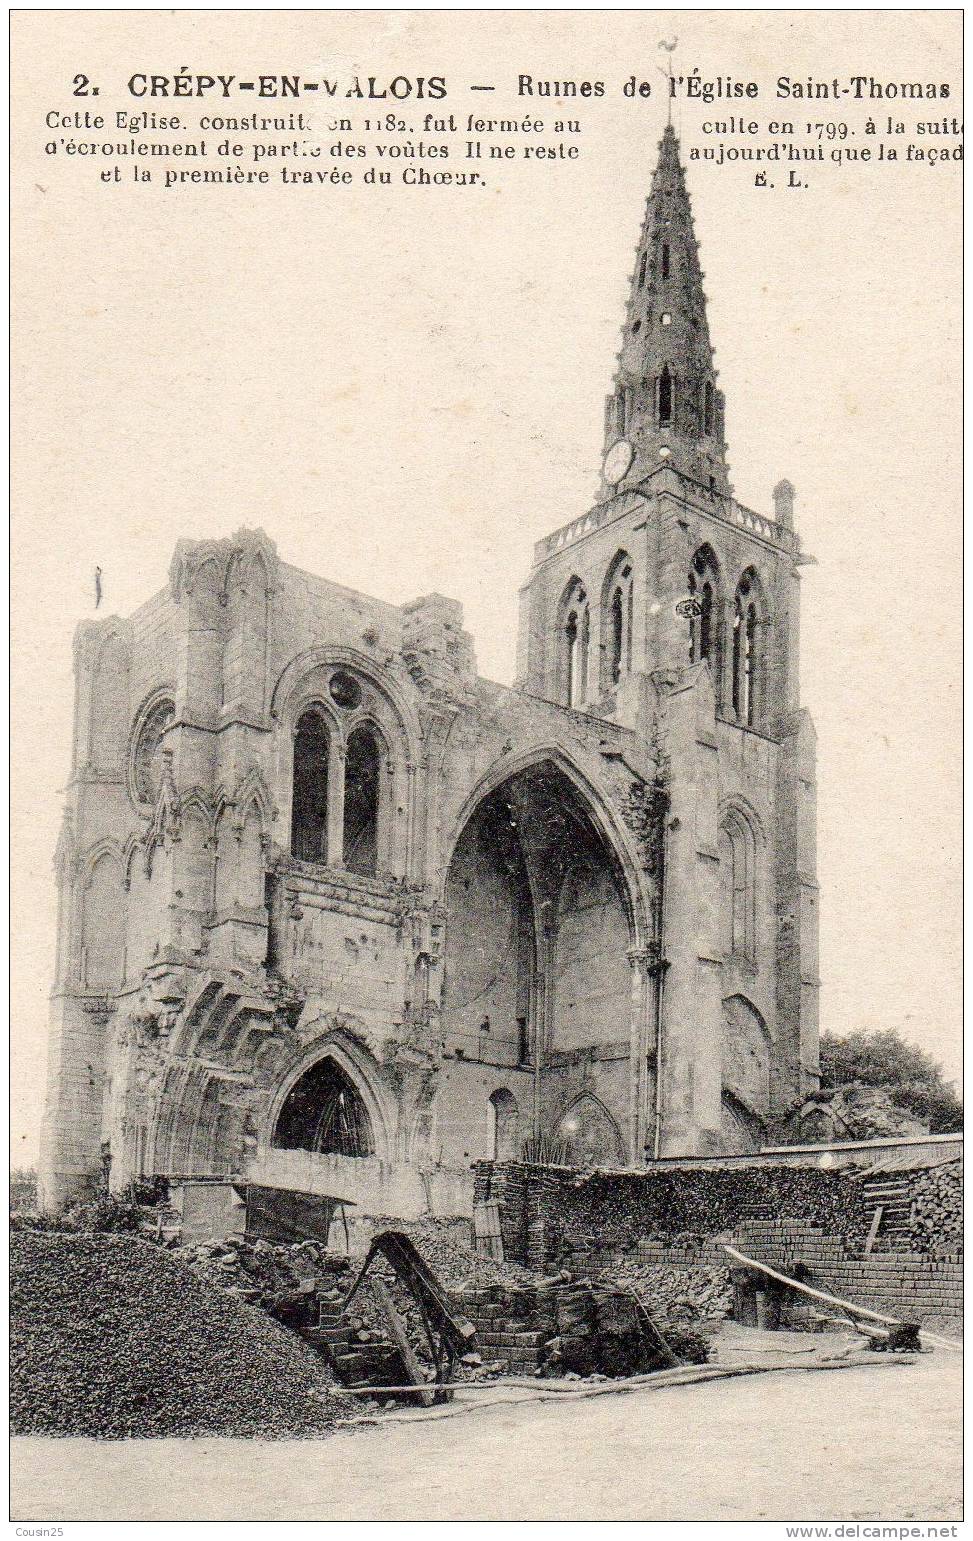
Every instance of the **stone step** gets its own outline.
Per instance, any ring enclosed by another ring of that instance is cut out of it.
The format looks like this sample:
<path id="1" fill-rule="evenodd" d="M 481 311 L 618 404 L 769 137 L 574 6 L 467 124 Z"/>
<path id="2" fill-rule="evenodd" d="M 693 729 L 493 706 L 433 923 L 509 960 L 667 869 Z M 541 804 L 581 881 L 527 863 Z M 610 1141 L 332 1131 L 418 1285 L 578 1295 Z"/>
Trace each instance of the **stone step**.
<path id="1" fill-rule="evenodd" d="M 304 1330 L 303 1335 L 308 1341 L 317 1346 L 323 1346 L 331 1348 L 339 1348 L 350 1343 L 352 1335 L 351 1328 L 329 1327 L 312 1327 Z"/>

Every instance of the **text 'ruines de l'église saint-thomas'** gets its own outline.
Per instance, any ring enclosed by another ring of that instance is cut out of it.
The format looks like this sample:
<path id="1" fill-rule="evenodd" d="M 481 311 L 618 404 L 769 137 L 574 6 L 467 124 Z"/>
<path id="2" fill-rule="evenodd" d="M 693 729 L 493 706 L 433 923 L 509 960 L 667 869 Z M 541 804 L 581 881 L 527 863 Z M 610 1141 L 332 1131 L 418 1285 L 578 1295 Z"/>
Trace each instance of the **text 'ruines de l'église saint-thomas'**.
<path id="1" fill-rule="evenodd" d="M 947 100 L 952 95 L 949 82 L 914 79 L 887 79 L 867 73 L 819 78 L 779 73 L 771 86 L 720 74 L 706 79 L 698 67 L 688 72 L 664 75 L 661 82 L 633 74 L 610 85 L 601 79 L 555 79 L 524 72 L 516 76 L 516 94 L 522 98 L 587 99 L 619 94 L 630 99 L 644 99 L 660 93 L 708 104 L 718 100 L 755 99 L 768 94 L 779 100 L 851 100 L 872 101 Z M 446 75 L 357 75 L 343 79 L 284 73 L 262 74 L 248 80 L 232 74 L 179 71 L 174 74 L 137 71 L 125 82 L 129 94 L 137 98 L 229 98 L 241 92 L 265 99 L 295 99 L 317 94 L 322 98 L 407 101 L 442 100 L 451 94 Z M 465 80 L 453 86 L 453 92 L 502 90 L 513 82 L 485 81 L 477 85 Z M 101 88 L 85 74 L 73 78 L 74 97 L 98 96 Z"/>

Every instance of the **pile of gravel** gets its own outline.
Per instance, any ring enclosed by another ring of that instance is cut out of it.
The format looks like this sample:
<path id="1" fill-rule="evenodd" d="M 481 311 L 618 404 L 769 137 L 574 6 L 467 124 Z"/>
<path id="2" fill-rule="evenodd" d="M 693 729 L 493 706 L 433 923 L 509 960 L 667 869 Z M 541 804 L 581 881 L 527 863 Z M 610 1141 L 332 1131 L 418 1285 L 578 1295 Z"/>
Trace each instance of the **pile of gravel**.
<path id="1" fill-rule="evenodd" d="M 532 1283 L 535 1276 L 526 1268 L 514 1262 L 501 1262 L 477 1253 L 473 1247 L 470 1222 L 460 1219 L 425 1216 L 415 1220 L 405 1221 L 392 1218 L 377 1223 L 377 1229 L 386 1228 L 401 1231 L 407 1235 L 446 1289 L 455 1290 L 468 1284 L 513 1286 Z"/>
<path id="2" fill-rule="evenodd" d="M 221 1435 L 272 1438 L 324 1434 L 340 1419 L 355 1415 L 354 1398 L 344 1399 L 313 1350 L 254 1306 L 216 1289 L 158 1247 L 127 1234 L 60 1234 L 24 1231 L 11 1235 L 10 1348 L 11 1430 L 20 1434 L 80 1435 L 104 1438 Z"/>

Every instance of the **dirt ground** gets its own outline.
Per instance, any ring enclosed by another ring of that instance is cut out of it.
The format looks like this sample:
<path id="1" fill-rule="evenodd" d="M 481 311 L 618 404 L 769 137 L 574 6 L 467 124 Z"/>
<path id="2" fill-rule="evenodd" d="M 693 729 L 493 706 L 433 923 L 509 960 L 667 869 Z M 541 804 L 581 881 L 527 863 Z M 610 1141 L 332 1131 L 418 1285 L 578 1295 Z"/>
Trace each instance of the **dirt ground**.
<path id="1" fill-rule="evenodd" d="M 638 1390 L 566 1402 L 533 1400 L 531 1391 L 505 1393 L 509 1400 L 484 1407 L 470 1391 L 439 1416 L 416 1412 L 309 1442 L 256 1443 L 238 1440 L 96 1442 L 80 1440 L 14 1439 L 11 1458 L 11 1519 L 27 1521 L 88 1520 L 600 1520 L 955 1521 L 961 1519 L 961 1355 L 939 1350 L 914 1362 L 799 1373 L 786 1371 L 665 1389 Z"/>

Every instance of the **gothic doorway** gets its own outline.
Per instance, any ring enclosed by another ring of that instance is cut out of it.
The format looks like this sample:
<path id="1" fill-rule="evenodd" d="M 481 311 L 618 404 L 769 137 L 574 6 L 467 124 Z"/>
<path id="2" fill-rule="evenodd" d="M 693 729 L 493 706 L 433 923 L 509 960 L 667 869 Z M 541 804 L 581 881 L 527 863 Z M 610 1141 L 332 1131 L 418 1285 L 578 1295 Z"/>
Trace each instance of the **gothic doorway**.
<path id="1" fill-rule="evenodd" d="M 363 1158 L 374 1153 L 375 1148 L 372 1124 L 363 1098 L 349 1076 L 332 1057 L 324 1056 L 303 1073 L 289 1093 L 278 1116 L 272 1140 L 274 1148 Z"/>

